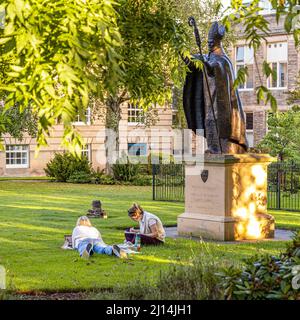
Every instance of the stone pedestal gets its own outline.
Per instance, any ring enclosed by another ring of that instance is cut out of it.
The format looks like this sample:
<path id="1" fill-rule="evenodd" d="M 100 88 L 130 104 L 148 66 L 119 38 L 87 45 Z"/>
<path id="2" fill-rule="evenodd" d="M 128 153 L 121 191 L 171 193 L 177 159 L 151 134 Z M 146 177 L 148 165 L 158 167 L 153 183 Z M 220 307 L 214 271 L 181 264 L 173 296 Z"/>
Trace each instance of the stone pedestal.
<path id="1" fill-rule="evenodd" d="M 204 162 L 199 164 L 187 164 L 185 175 L 185 212 L 178 217 L 178 233 L 181 235 L 199 236 L 205 239 L 211 239 L 225 241 L 229 241 L 243 239 L 255 239 L 270 238 L 274 237 L 275 223 L 273 217 L 267 214 L 267 166 L 276 159 L 268 155 L 258 154 L 241 154 L 237 155 L 205 155 Z"/>

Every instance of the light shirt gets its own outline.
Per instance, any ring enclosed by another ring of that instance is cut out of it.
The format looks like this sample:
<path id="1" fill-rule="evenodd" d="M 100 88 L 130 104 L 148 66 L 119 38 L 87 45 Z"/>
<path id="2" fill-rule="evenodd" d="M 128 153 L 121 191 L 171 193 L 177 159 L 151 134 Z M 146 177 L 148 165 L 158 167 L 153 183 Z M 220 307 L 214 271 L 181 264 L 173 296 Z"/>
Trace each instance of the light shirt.
<path id="1" fill-rule="evenodd" d="M 73 248 L 77 249 L 78 247 L 79 242 L 86 239 L 90 239 L 97 240 L 104 245 L 106 245 L 105 244 L 102 239 L 100 232 L 94 227 L 84 226 L 85 225 L 81 226 L 78 226 L 74 228 L 72 235 L 72 244 Z"/>
<path id="2" fill-rule="evenodd" d="M 146 235 L 152 233 L 151 229 L 150 227 L 156 224 L 157 230 L 158 230 L 158 234 L 157 239 L 164 241 L 165 239 L 165 231 L 163 227 L 163 225 L 160 219 L 156 216 L 155 215 L 145 211 L 143 213 L 143 217 L 141 221 L 139 221 L 140 231 L 141 233 Z"/>

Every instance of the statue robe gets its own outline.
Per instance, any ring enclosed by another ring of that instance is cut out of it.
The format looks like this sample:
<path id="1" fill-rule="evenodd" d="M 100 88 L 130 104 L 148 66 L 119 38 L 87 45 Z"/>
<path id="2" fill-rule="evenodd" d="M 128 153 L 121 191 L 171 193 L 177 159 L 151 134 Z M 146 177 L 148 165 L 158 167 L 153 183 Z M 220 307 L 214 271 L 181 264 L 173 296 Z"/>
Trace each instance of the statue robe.
<path id="1" fill-rule="evenodd" d="M 184 89 L 183 100 L 183 104 L 189 130 L 190 128 L 195 132 L 199 129 L 204 129 L 204 135 L 207 139 L 208 149 L 214 153 L 221 153 L 220 144 L 222 144 L 222 153 L 243 153 L 247 151 L 248 145 L 246 137 L 245 122 L 245 118 L 238 92 L 233 88 L 234 76 L 233 68 L 230 59 L 224 54 L 214 54 L 213 52 L 204 58 L 204 65 L 208 75 L 208 87 L 204 77 L 204 72 L 196 68 L 192 61 L 189 61 L 189 67 L 191 71 L 187 75 Z M 208 88 L 209 87 L 213 102 L 213 106 L 216 119 L 215 123 L 212 110 L 211 102 L 209 96 Z M 200 59 L 200 56 L 196 54 L 195 59 Z"/>

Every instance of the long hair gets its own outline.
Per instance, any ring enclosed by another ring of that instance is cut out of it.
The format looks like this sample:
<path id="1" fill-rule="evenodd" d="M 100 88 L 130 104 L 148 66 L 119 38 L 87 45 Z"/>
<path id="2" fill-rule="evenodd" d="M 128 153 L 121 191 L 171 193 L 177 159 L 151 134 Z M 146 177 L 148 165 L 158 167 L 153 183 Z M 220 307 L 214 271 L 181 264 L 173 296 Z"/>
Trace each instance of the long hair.
<path id="1" fill-rule="evenodd" d="M 83 216 L 79 217 L 77 221 L 76 226 L 82 226 L 82 225 L 91 227 L 92 225 L 89 218 L 86 216 Z"/>

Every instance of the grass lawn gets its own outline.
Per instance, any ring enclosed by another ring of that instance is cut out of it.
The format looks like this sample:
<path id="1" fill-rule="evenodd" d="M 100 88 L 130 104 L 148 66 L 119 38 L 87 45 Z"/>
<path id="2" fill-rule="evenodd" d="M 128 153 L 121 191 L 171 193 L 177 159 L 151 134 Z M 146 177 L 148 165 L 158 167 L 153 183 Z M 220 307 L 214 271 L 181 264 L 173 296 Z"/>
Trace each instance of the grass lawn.
<path id="1" fill-rule="evenodd" d="M 151 199 L 151 187 L 80 185 L 49 183 L 50 182 L 23 182 L 1 181 L 0 186 L 0 265 L 6 267 L 9 289 L 20 292 L 53 292 L 57 291 L 64 292 L 111 288 L 118 284 L 122 286 L 138 277 L 142 279 L 146 276 L 155 279 L 161 270 L 167 268 L 173 263 L 187 263 L 190 256 L 196 255 L 201 250 L 206 250 L 215 259 L 221 259 L 239 263 L 242 259 L 255 253 L 277 253 L 285 249 L 286 242 L 256 242 L 240 244 L 203 244 L 185 239 L 167 239 L 165 246 L 142 248 L 142 254 L 137 255 L 126 261 L 107 256 L 94 256 L 88 262 L 80 259 L 78 253 L 72 250 L 60 250 L 64 234 L 70 234 L 79 215 L 83 215 L 90 208 L 92 200 L 101 199 L 104 208 L 110 217 L 106 220 L 97 219 L 93 221 L 95 226 L 100 229 L 104 240 L 107 244 L 123 242 L 123 228 L 134 225 L 127 215 L 127 210 L 134 200 L 139 202 L 146 210 L 158 215 L 165 225 L 175 225 L 177 216 L 183 212 L 183 203 L 157 202 Z M 279 227 L 300 228 L 300 213 L 280 212 L 272 212 L 275 216 Z"/>

